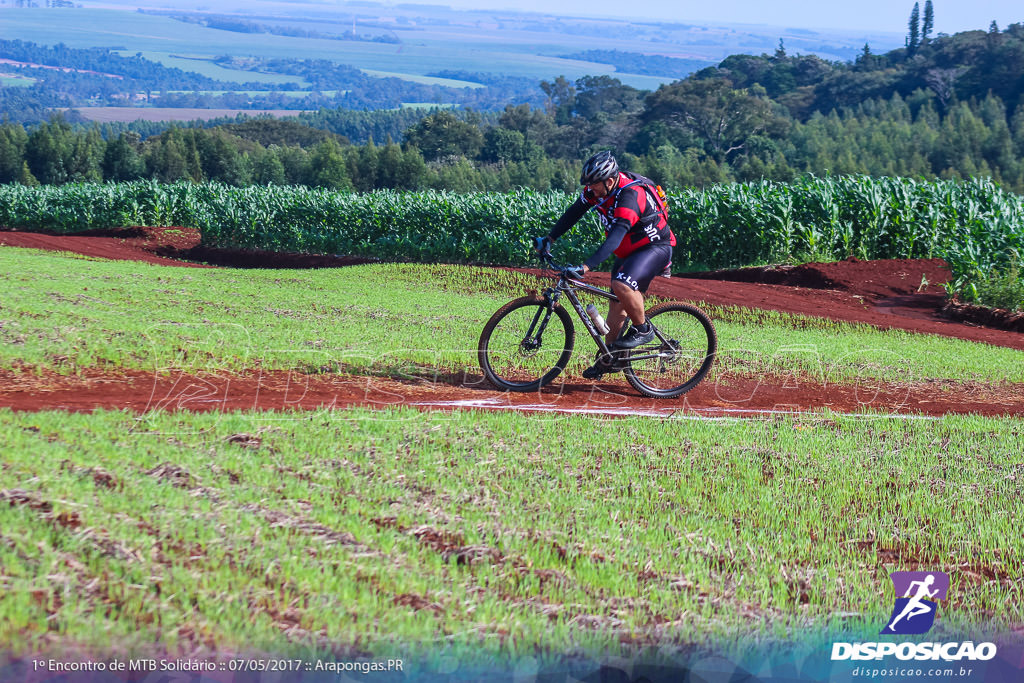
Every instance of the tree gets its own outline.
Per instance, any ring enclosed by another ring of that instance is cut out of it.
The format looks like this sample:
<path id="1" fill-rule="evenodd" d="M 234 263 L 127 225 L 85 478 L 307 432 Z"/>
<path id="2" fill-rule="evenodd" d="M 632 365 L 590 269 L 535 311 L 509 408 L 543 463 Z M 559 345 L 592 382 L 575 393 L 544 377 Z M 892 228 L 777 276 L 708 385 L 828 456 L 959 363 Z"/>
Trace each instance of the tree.
<path id="1" fill-rule="evenodd" d="M 379 157 L 378 149 L 371 136 L 366 144 L 349 156 L 349 174 L 355 189 L 361 192 L 368 192 L 380 186 Z"/>
<path id="2" fill-rule="evenodd" d="M 449 111 L 441 111 L 423 119 L 417 124 L 405 132 L 405 138 L 408 143 L 418 148 L 426 160 L 431 161 L 450 156 L 474 158 L 478 155 L 483 145 L 483 135 L 478 126 L 459 119 Z"/>
<path id="3" fill-rule="evenodd" d="M 624 113 L 630 113 L 641 109 L 640 91 L 630 86 L 625 85 L 617 79 L 606 75 L 600 76 L 586 76 L 576 80 L 574 112 L 576 116 L 592 120 L 599 112 L 611 118 Z"/>
<path id="4" fill-rule="evenodd" d="M 32 174 L 27 163 L 28 162 L 23 162 L 20 174 L 17 180 L 20 184 L 31 187 L 38 186 L 39 182 Z"/>
<path id="5" fill-rule="evenodd" d="M 22 173 L 22 168 L 25 164 L 24 153 L 28 137 L 22 125 L 4 124 L 0 129 L 0 184 L 18 181 Z"/>
<path id="6" fill-rule="evenodd" d="M 861 54 L 855 59 L 855 67 L 857 70 L 868 71 L 876 68 L 879 59 L 873 54 L 868 43 L 864 44 Z"/>
<path id="7" fill-rule="evenodd" d="M 54 124 L 44 123 L 31 133 L 28 138 L 25 149 L 25 160 L 33 176 L 43 184 L 67 183 L 68 177 L 65 161 L 70 154 L 66 135 L 61 129 L 68 124 L 58 123 Z"/>
<path id="8" fill-rule="evenodd" d="M 753 95 L 746 89 L 734 89 L 729 80 L 717 78 L 701 80 L 683 80 L 662 87 L 647 98 L 644 121 L 661 120 L 692 133 L 704 142 L 707 151 L 720 162 L 742 149 L 747 138 L 764 130 L 771 117 L 771 107 L 764 98 Z"/>
<path id="9" fill-rule="evenodd" d="M 568 122 L 575 105 L 575 98 L 576 92 L 574 87 L 564 76 L 560 75 L 553 82 L 542 81 L 540 86 L 547 98 L 546 107 L 548 114 L 554 118 L 556 124 L 560 125 Z"/>
<path id="10" fill-rule="evenodd" d="M 748 87 L 756 83 L 763 83 L 773 67 L 772 62 L 764 55 L 759 56 L 739 54 L 728 56 L 722 61 L 717 69 L 710 68 L 697 73 L 694 77 L 699 78 L 728 78 L 737 87 Z"/>
<path id="11" fill-rule="evenodd" d="M 921 44 L 923 45 L 928 43 L 931 38 L 931 33 L 934 27 L 934 10 L 932 0 L 926 0 L 924 9 L 923 22 L 921 34 Z"/>
<path id="12" fill-rule="evenodd" d="M 240 152 L 240 144 L 241 140 L 219 129 L 211 131 L 195 130 L 193 134 L 200 161 L 202 172 L 206 179 L 238 186 L 247 185 L 251 180 L 251 164 L 246 155 Z"/>
<path id="13" fill-rule="evenodd" d="M 526 147 L 526 141 L 524 136 L 521 132 L 501 127 L 491 127 L 485 134 L 485 142 L 480 156 L 482 160 L 490 162 L 512 162 L 524 160 Z"/>
<path id="14" fill-rule="evenodd" d="M 939 100 L 941 106 L 944 110 L 954 94 L 954 86 L 956 81 L 967 69 L 963 66 L 952 68 L 934 68 L 929 70 L 925 75 L 925 81 L 929 87 L 936 95 Z"/>
<path id="15" fill-rule="evenodd" d="M 908 34 L 907 41 L 908 55 L 913 55 L 916 51 L 920 44 L 920 14 L 919 3 L 915 1 L 908 24 Z"/>
<path id="16" fill-rule="evenodd" d="M 300 147 L 285 146 L 283 147 L 271 146 L 268 151 L 273 151 L 283 167 L 285 172 L 286 184 L 307 184 L 312 174 L 311 169 L 310 153 Z"/>
<path id="17" fill-rule="evenodd" d="M 92 182 L 102 180 L 100 165 L 102 161 L 105 145 L 96 126 L 83 134 L 74 132 L 68 123 L 59 114 L 40 126 L 29 135 L 25 145 L 25 159 L 34 177 L 44 184 L 55 184 L 79 181 Z"/>
<path id="18" fill-rule="evenodd" d="M 994 19 L 990 24 L 988 32 L 986 36 L 986 44 L 989 50 L 994 53 L 1001 43 L 1001 36 L 997 22 Z"/>
<path id="19" fill-rule="evenodd" d="M 403 154 L 401 149 L 389 136 L 386 143 L 379 151 L 377 159 L 377 167 L 376 171 L 377 181 L 377 187 L 388 188 L 397 188 L 397 178 L 403 159 Z"/>
<path id="20" fill-rule="evenodd" d="M 192 180 L 200 183 L 203 179 L 203 172 L 194 132 L 176 127 L 170 129 L 148 144 L 144 156 L 148 175 L 164 182 L 173 182 L 179 180 Z"/>
<path id="21" fill-rule="evenodd" d="M 310 184 L 320 187 L 338 190 L 350 190 L 351 186 L 346 169 L 346 163 L 343 151 L 339 143 L 332 139 L 328 139 L 318 144 L 310 158 Z"/>
<path id="22" fill-rule="evenodd" d="M 188 166 L 185 156 L 184 146 L 177 140 L 170 136 L 162 136 L 156 143 L 148 147 L 145 157 L 147 174 L 158 179 L 163 182 L 171 182 L 189 178 Z"/>
<path id="23" fill-rule="evenodd" d="M 268 149 L 263 154 L 258 155 L 254 163 L 253 174 L 253 181 L 258 184 L 263 185 L 271 184 L 274 185 L 282 185 L 287 184 L 287 178 L 284 166 L 273 149 Z"/>
<path id="24" fill-rule="evenodd" d="M 101 166 L 106 144 L 102 138 L 99 128 L 94 124 L 86 134 L 76 134 L 73 139 L 72 154 L 69 165 L 70 179 L 76 182 L 98 182 L 102 180 Z"/>
<path id="25" fill-rule="evenodd" d="M 137 150 L 140 136 L 136 133 L 124 132 L 107 145 L 104 155 L 102 165 L 103 176 L 105 180 L 120 181 L 128 181 L 140 179 L 145 175 L 145 165 Z"/>
<path id="26" fill-rule="evenodd" d="M 427 167 L 425 161 L 419 151 L 414 147 L 402 150 L 399 163 L 390 181 L 395 188 L 414 190 L 422 187 L 427 173 Z M 389 143 L 387 155 L 395 158 L 394 152 L 389 150 L 399 147 L 393 143 Z"/>

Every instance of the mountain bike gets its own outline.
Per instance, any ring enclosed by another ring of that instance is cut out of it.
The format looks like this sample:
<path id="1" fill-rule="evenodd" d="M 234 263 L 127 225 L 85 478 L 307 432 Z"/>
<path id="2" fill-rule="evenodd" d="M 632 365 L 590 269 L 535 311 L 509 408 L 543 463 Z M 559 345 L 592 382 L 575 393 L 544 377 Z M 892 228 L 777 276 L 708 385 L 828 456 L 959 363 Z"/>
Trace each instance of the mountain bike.
<path id="1" fill-rule="evenodd" d="M 675 398 L 691 390 L 705 378 L 714 363 L 717 347 L 717 337 L 712 321 L 697 306 L 676 302 L 661 303 L 646 311 L 646 318 L 654 326 L 655 338 L 649 343 L 627 351 L 610 348 L 580 300 L 577 293 L 585 292 L 614 301 L 619 301 L 613 292 L 587 284 L 553 261 L 549 254 L 541 257 L 559 277 L 554 286 L 544 289 L 542 295 L 530 295 L 512 300 L 495 312 L 484 327 L 478 345 L 478 360 L 486 378 L 499 389 L 524 392 L 537 390 L 553 381 L 568 365 L 575 344 L 575 328 L 571 315 L 560 302 L 565 296 L 597 346 L 599 360 L 624 374 L 630 385 L 646 396 L 654 398 Z M 620 338 L 628 330 L 630 322 L 627 318 L 621 329 Z"/>

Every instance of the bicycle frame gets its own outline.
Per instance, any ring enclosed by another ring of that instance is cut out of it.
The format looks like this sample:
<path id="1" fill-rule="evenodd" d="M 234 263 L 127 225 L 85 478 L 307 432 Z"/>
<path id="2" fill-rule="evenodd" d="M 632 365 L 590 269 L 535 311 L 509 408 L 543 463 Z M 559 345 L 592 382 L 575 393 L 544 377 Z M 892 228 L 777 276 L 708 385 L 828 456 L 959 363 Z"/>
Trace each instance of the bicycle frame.
<path id="1" fill-rule="evenodd" d="M 561 275 L 554 288 L 546 288 L 543 293 L 548 305 L 548 312 L 536 336 L 538 339 L 542 335 L 553 308 L 563 294 L 567 297 L 600 351 L 603 357 L 608 356 L 614 358 L 615 353 L 606 343 L 603 335 L 598 331 L 577 295 L 577 290 L 581 290 L 615 302 L 619 301 L 618 297 L 612 292 L 590 285 L 578 279 L 568 277 L 564 272 L 564 268 L 557 266 L 549 255 L 543 255 L 544 260 Z M 629 360 L 644 360 L 670 357 L 672 354 L 655 353 L 644 355 L 629 355 Z M 657 337 L 665 346 L 672 347 L 670 341 L 649 321 Z M 529 330 L 534 330 L 537 324 L 540 310 Z M 628 318 L 620 330 L 620 335 L 628 326 Z"/>

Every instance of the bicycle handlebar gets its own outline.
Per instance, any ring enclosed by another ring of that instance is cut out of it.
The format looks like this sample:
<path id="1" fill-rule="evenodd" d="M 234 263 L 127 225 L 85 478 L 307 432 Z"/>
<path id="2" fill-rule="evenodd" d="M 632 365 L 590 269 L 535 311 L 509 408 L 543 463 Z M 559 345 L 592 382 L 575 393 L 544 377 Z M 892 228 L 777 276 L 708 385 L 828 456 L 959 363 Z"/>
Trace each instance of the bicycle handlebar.
<path id="1" fill-rule="evenodd" d="M 546 253 L 537 253 L 541 260 L 541 261 L 547 264 L 549 268 L 558 273 L 564 275 L 569 266 L 556 264 L 550 252 Z"/>

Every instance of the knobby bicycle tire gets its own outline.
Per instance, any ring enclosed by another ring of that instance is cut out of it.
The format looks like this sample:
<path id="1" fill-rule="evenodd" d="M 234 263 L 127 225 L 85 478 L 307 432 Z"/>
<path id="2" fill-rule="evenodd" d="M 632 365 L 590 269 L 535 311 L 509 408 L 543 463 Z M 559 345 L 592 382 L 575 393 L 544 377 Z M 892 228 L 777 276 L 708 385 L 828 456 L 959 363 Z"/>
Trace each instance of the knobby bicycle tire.
<path id="1" fill-rule="evenodd" d="M 538 348 L 534 348 L 525 337 L 539 310 L 538 322 L 546 317 L 548 304 L 545 299 L 535 296 L 526 296 L 511 301 L 495 312 L 484 327 L 478 345 L 478 360 L 485 377 L 499 389 L 511 391 L 534 391 L 551 382 L 565 369 L 573 351 L 576 330 L 569 314 L 561 305 L 554 304 Z"/>
<path id="2" fill-rule="evenodd" d="M 628 382 L 638 391 L 651 398 L 674 398 L 682 395 L 694 388 L 706 377 L 714 362 L 717 351 L 717 336 L 713 323 L 703 311 L 693 305 L 670 302 L 654 306 L 645 315 L 674 345 L 670 348 L 656 336 L 653 342 L 631 350 L 629 364 L 623 371 Z M 633 361 L 631 357 L 649 355 L 660 352 L 664 358 Z"/>

